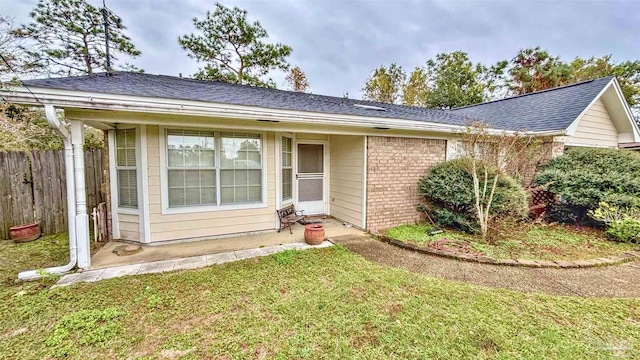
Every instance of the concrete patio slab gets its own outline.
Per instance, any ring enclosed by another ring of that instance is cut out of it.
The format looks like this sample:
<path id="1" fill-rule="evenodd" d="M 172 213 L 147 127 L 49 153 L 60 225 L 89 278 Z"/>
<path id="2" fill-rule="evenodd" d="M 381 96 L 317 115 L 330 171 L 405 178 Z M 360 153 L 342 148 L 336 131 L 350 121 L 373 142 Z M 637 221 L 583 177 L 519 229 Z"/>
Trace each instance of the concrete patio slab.
<path id="1" fill-rule="evenodd" d="M 66 286 L 81 282 L 94 282 L 107 279 L 125 276 L 158 273 L 163 273 L 173 271 L 194 269 L 246 259 L 271 255 L 280 252 L 293 248 L 304 249 L 313 248 L 306 244 L 298 244 L 301 246 L 286 246 L 280 245 L 219 253 L 166 260 L 135 264 L 119 266 L 102 269 L 97 269 L 66 275 L 61 278 L 55 286 Z M 322 248 L 334 245 L 329 241 L 324 241 L 322 244 L 314 246 L 314 248 Z"/>
<path id="2" fill-rule="evenodd" d="M 293 243 L 298 243 L 303 245 L 291 245 L 296 249 L 306 248 L 310 245 L 303 244 L 304 238 L 304 226 L 297 224 L 292 227 L 293 235 L 289 231 L 275 232 L 275 231 L 263 233 L 193 241 L 152 243 L 143 245 L 141 252 L 128 256 L 118 256 L 112 252 L 116 247 L 129 243 L 114 241 L 105 244 L 92 258 L 92 269 L 104 268 L 125 265 L 197 256 L 218 253 L 222 253 L 248 249 L 263 248 Z M 364 235 L 364 232 L 353 227 L 346 227 L 339 221 L 329 218 L 323 224 L 326 236 L 331 238 L 349 235 Z"/>

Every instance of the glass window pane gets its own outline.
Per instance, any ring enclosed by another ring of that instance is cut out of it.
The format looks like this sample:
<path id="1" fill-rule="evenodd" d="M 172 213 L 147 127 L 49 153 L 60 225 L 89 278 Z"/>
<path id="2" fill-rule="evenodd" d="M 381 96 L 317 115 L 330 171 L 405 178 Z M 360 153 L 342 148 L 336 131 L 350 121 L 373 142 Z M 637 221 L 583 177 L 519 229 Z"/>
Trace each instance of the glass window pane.
<path id="1" fill-rule="evenodd" d="M 184 171 L 182 170 L 169 170 L 168 173 L 168 185 L 170 188 L 183 187 L 184 187 Z"/>
<path id="2" fill-rule="evenodd" d="M 233 187 L 227 188 L 222 187 L 224 188 L 219 189 L 221 190 L 221 203 L 223 204 L 227 204 L 234 203 L 234 189 Z"/>
<path id="3" fill-rule="evenodd" d="M 117 170 L 118 184 L 119 206 L 124 207 L 137 208 L 137 179 L 136 170 Z"/>
<path id="4" fill-rule="evenodd" d="M 188 167 L 198 167 L 200 164 L 199 155 L 199 151 L 196 149 L 190 148 L 186 148 L 184 149 L 185 157 L 185 166 Z"/>
<path id="5" fill-rule="evenodd" d="M 223 133 L 221 136 L 221 147 L 220 151 L 221 167 L 261 167 L 261 141 L 259 135 L 251 134 L 237 134 Z"/>
<path id="6" fill-rule="evenodd" d="M 201 193 L 202 203 L 205 204 L 215 204 L 216 202 L 216 191 L 214 187 L 206 187 L 201 189 Z"/>
<path id="7" fill-rule="evenodd" d="M 189 170 L 184 172 L 185 174 L 185 187 L 190 188 L 190 187 L 194 187 L 198 188 L 200 185 L 200 175 L 198 170 Z"/>
<path id="8" fill-rule="evenodd" d="M 184 159 L 183 152 L 181 149 L 169 148 L 168 151 L 168 166 L 173 167 L 179 167 L 184 166 Z"/>
<path id="9" fill-rule="evenodd" d="M 262 189 L 260 185 L 256 186 L 252 186 L 248 188 L 249 192 L 248 197 L 248 201 L 261 201 L 262 197 Z"/>
<path id="10" fill-rule="evenodd" d="M 201 150 L 200 153 L 200 166 L 211 167 L 215 165 L 214 155 L 214 151 L 210 150 Z"/>
<path id="11" fill-rule="evenodd" d="M 313 144 L 298 144 L 298 173 L 323 173 L 323 145 Z"/>
<path id="12" fill-rule="evenodd" d="M 200 189 L 198 188 L 187 188 L 185 191 L 185 201 L 187 205 L 194 205 L 201 204 L 200 197 Z"/>
<path id="13" fill-rule="evenodd" d="M 234 185 L 234 174 L 233 170 L 220 170 L 220 181 L 222 186 L 233 185 Z"/>
<path id="14" fill-rule="evenodd" d="M 117 149 L 117 165 L 120 166 L 126 166 L 126 150 L 124 149 Z"/>
<path id="15" fill-rule="evenodd" d="M 236 186 L 241 185 L 247 185 L 247 175 L 248 175 L 246 170 L 235 170 L 235 184 Z"/>
<path id="16" fill-rule="evenodd" d="M 247 170 L 248 175 L 248 179 L 247 184 L 252 185 L 260 185 L 261 183 L 261 170 Z"/>
<path id="17" fill-rule="evenodd" d="M 185 202 L 184 189 L 180 188 L 181 189 L 169 189 L 168 193 L 169 195 L 169 205 L 172 206 L 176 206 L 185 205 Z"/>
<path id="18" fill-rule="evenodd" d="M 248 200 L 248 191 L 247 187 L 243 186 L 239 187 L 236 187 L 235 190 L 236 202 L 247 202 Z"/>
<path id="19" fill-rule="evenodd" d="M 200 176 L 201 186 L 215 186 L 215 170 L 201 170 L 200 172 Z"/>

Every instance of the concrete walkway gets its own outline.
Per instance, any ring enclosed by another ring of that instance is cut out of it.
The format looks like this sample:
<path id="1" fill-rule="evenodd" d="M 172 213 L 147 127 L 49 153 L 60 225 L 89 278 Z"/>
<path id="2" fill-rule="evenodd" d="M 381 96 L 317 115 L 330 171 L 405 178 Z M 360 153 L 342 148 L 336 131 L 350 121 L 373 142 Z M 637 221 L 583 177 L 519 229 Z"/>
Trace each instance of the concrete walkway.
<path id="1" fill-rule="evenodd" d="M 65 275 L 58 281 L 57 286 L 66 286 L 81 282 L 94 282 L 106 279 L 132 275 L 159 273 L 200 268 L 230 262 L 262 256 L 266 256 L 291 249 L 302 250 L 312 248 L 322 248 L 334 245 L 329 241 L 325 241 L 322 243 L 314 246 L 301 242 L 255 248 L 197 256 L 186 257 L 168 260 L 148 262 L 104 268 L 96 269 Z"/>
<path id="2" fill-rule="evenodd" d="M 384 264 L 426 274 L 435 277 L 490 287 L 497 287 L 526 292 L 535 292 L 562 295 L 589 297 L 640 297 L 640 262 L 631 262 L 620 265 L 594 268 L 574 269 L 530 268 L 492 265 L 468 262 L 424 254 L 402 249 L 368 237 L 343 236 L 331 238 L 334 243 L 344 245 L 352 251 L 370 260 Z"/>

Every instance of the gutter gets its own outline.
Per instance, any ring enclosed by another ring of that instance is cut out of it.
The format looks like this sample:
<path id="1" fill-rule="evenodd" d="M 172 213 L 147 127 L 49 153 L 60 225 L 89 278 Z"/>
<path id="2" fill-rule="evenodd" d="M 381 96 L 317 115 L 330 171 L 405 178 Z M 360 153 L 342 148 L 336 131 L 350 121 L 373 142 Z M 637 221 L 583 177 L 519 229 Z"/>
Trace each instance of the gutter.
<path id="1" fill-rule="evenodd" d="M 74 165 L 73 148 L 70 133 L 57 118 L 55 107 L 51 105 L 45 105 L 45 113 L 47 121 L 50 127 L 56 130 L 62 137 L 64 145 L 65 167 L 68 219 L 69 249 L 69 254 L 70 260 L 66 265 L 44 269 L 23 271 L 18 274 L 18 279 L 25 281 L 37 280 L 48 274 L 54 274 L 58 275 L 66 273 L 70 271 L 76 266 L 78 258 L 77 253 L 76 223 L 75 194 Z"/>

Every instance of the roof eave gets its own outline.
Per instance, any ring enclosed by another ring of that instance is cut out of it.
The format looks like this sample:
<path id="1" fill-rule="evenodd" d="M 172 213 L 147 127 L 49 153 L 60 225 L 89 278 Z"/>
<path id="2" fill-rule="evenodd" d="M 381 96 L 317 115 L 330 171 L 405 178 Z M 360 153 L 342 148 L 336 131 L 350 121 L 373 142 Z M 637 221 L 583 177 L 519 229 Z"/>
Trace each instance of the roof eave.
<path id="1" fill-rule="evenodd" d="M 348 126 L 368 128 L 379 127 L 400 130 L 429 131 L 447 133 L 458 133 L 466 129 L 466 126 L 392 118 L 373 117 L 292 110 L 276 109 L 242 105 L 164 98 L 160 98 L 67 90 L 30 86 L 27 90 L 24 86 L 2 91 L 2 97 L 7 101 L 26 105 L 39 106 L 50 104 L 56 107 L 101 110 L 172 114 L 255 120 L 270 120 L 297 123 Z M 532 135 L 543 136 L 564 135 L 563 131 L 549 131 L 527 132 Z M 522 132 L 497 129 L 489 129 L 490 132 L 501 133 L 520 133 Z"/>

